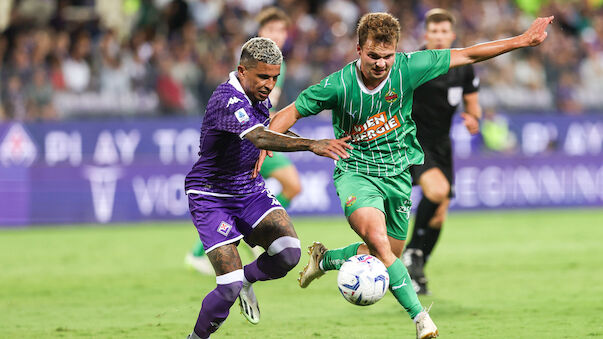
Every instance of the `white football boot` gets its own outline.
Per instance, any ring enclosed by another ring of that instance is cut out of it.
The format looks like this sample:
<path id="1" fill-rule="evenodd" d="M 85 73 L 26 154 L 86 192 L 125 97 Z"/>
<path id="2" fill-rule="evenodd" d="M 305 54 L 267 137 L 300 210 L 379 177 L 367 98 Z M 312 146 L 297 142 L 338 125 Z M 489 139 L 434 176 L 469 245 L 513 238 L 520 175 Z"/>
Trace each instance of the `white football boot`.
<path id="1" fill-rule="evenodd" d="M 435 338 L 439 336 L 438 330 L 436 326 L 430 317 L 428 312 L 424 310 L 419 313 L 416 318 L 416 338 L 419 339 Z"/>
<path id="2" fill-rule="evenodd" d="M 260 312 L 258 302 L 252 287 L 252 284 L 244 284 L 239 294 L 239 303 L 241 312 L 248 321 L 254 325 L 259 323 L 260 319 Z"/>
<path id="3" fill-rule="evenodd" d="M 308 264 L 305 266 L 298 279 L 299 284 L 302 288 L 306 288 L 312 281 L 321 277 L 325 272 L 321 270 L 319 264 L 323 257 L 327 249 L 322 243 L 318 242 L 314 242 L 311 246 L 308 247 L 309 251 L 308 252 L 310 256 Z"/>

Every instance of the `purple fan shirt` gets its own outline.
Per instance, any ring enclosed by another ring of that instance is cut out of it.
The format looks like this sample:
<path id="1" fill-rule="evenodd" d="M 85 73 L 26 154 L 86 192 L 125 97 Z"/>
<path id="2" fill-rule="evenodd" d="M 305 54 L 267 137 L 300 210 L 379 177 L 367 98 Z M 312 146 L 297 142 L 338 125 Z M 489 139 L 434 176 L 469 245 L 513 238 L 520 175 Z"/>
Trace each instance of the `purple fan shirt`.
<path id="1" fill-rule="evenodd" d="M 262 191 L 264 187 L 264 181 L 259 175 L 254 179 L 250 178 L 259 154 L 259 149 L 243 136 L 256 128 L 267 125 L 271 106 L 269 99 L 253 103 L 245 93 L 237 77 L 235 72 L 231 72 L 228 81 L 218 86 L 209 100 L 201 129 L 199 159 L 185 178 L 185 189 L 187 194 L 192 193 L 218 195 L 243 195 Z"/>

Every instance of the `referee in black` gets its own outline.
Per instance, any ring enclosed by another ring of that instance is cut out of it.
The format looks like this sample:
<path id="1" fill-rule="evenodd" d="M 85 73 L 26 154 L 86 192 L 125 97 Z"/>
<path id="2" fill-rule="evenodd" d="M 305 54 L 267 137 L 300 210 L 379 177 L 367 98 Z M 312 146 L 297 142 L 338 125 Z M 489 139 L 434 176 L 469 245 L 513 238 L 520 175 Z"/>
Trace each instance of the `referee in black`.
<path id="1" fill-rule="evenodd" d="M 479 120 L 482 114 L 478 99 L 478 91 L 479 79 L 475 77 L 472 64 L 451 69 L 447 73 L 427 82 L 414 91 L 412 117 L 417 127 L 417 138 L 425 153 L 425 161 L 423 165 L 411 167 L 413 185 L 421 185 L 423 196 L 418 206 L 412 237 L 403 254 L 403 262 L 407 267 L 417 294 L 428 294 L 427 281 L 423 269 L 439 237 L 442 226 L 446 216 L 450 200 L 453 195 L 453 169 L 451 143 L 449 135 L 452 118 L 462 100 L 466 112 L 460 113 L 469 132 L 473 134 L 479 133 Z M 453 28 L 455 23 L 455 17 L 447 10 L 436 8 L 427 12 L 425 19 L 425 49 L 449 49 L 456 38 Z"/>

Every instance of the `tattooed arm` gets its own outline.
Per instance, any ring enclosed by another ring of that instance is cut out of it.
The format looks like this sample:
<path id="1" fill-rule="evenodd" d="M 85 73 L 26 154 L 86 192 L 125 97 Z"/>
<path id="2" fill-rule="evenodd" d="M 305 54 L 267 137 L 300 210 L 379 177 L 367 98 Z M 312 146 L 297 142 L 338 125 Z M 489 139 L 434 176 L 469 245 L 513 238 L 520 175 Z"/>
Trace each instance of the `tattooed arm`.
<path id="1" fill-rule="evenodd" d="M 346 150 L 353 148 L 347 143 L 349 137 L 338 139 L 332 139 L 314 140 L 291 136 L 271 131 L 262 127 L 258 127 L 247 133 L 244 137 L 249 140 L 257 147 L 261 149 L 286 152 L 299 151 L 311 151 L 316 154 L 338 160 L 339 157 L 348 158 L 349 156 Z"/>

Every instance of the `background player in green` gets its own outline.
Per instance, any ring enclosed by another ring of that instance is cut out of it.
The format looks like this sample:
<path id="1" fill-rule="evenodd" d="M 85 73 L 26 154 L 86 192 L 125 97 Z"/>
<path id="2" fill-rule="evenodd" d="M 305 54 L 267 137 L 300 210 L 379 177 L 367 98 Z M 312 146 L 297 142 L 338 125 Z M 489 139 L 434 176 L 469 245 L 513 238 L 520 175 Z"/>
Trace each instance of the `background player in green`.
<path id="1" fill-rule="evenodd" d="M 423 152 L 416 138 L 416 127 L 411 118 L 413 91 L 422 84 L 446 72 L 451 68 L 482 61 L 518 48 L 539 45 L 547 37 L 546 28 L 554 17 L 537 18 L 525 33 L 515 37 L 454 50 L 428 50 L 411 53 L 395 53 L 400 31 L 398 20 L 386 13 L 371 13 L 362 17 L 358 26 L 358 59 L 302 92 L 296 101 L 278 113 L 272 120 L 270 128 L 278 132 L 285 132 L 300 118 L 331 109 L 335 137 L 351 136 L 354 144 L 348 159 L 338 161 L 334 174 L 334 182 L 346 216 L 351 227 L 364 241 L 340 249 L 328 250 L 321 243 L 314 243 L 310 248 L 310 259 L 300 276 L 300 287 L 305 287 L 328 270 L 336 270 L 351 256 L 361 253 L 369 253 L 380 259 L 388 268 L 390 279 L 390 291 L 415 322 L 418 338 L 432 338 L 438 335 L 437 328 L 419 301 L 406 269 L 400 260 L 406 237 L 410 208 L 411 177 L 409 171 L 409 166 L 423 163 Z M 261 153 L 256 168 L 261 164 L 266 153 Z"/>
<path id="2" fill-rule="evenodd" d="M 410 170 L 414 185 L 421 185 L 423 196 L 418 205 L 412 236 L 403 254 L 403 261 L 408 270 L 417 294 L 428 294 L 427 281 L 423 269 L 439 237 L 441 228 L 446 216 L 451 196 L 453 195 L 453 169 L 450 131 L 452 118 L 462 99 L 465 110 L 461 115 L 468 131 L 472 134 L 479 133 L 479 120 L 482 114 L 478 99 L 478 91 L 479 79 L 475 77 L 472 65 L 465 65 L 451 69 L 447 73 L 425 83 L 414 91 L 412 118 L 417 127 L 417 138 L 425 154 L 424 164 L 412 166 Z M 447 10 L 436 8 L 427 12 L 425 18 L 425 49 L 449 49 L 456 38 L 453 28 L 455 21 L 454 16 Z"/>
<path id="3" fill-rule="evenodd" d="M 289 159 L 284 154 L 277 152 L 273 152 L 271 157 L 266 158 L 260 171 L 260 175 L 266 179 L 270 177 L 275 179 L 280 183 L 282 190 L 276 197 L 284 208 L 288 208 L 292 199 L 300 193 L 302 189 L 298 171 Z M 258 15 L 256 19 L 259 25 L 258 32 L 258 36 L 268 38 L 274 41 L 282 51 L 288 35 L 288 27 L 290 23 L 289 17 L 281 10 L 275 7 L 269 7 L 262 10 Z M 286 68 L 286 64 L 284 60 L 281 64 L 281 73 L 275 86 L 269 97 L 272 106 L 271 115 L 274 113 L 274 108 L 276 108 L 281 94 L 285 78 Z"/>
<path id="4" fill-rule="evenodd" d="M 267 158 L 264 162 L 261 169 L 260 174 L 264 179 L 271 177 L 277 180 L 282 187 L 281 192 L 275 197 L 286 210 L 290 204 L 291 200 L 301 192 L 301 184 L 298 171 L 289 159 L 283 154 L 279 152 L 271 152 L 272 156 Z M 258 26 L 258 36 L 273 40 L 281 50 L 286 41 L 288 33 L 288 28 L 290 21 L 289 17 L 281 10 L 275 7 L 268 7 L 260 11 L 256 19 Z M 203 274 L 214 274 L 213 269 L 205 252 L 202 244 L 199 240 L 185 258 L 185 263 L 199 272 Z M 283 59 L 279 76 L 275 86 L 269 96 L 270 101 L 272 105 L 271 113 L 272 115 L 280 97 L 285 77 L 286 67 L 285 61 Z M 251 249 L 255 257 L 259 256 L 262 252 L 261 248 L 257 246 Z"/>

